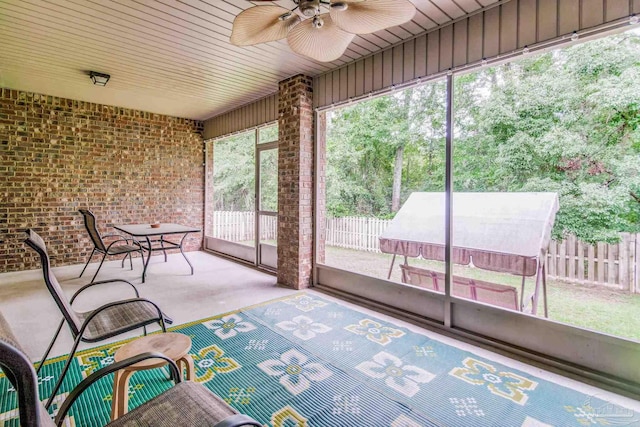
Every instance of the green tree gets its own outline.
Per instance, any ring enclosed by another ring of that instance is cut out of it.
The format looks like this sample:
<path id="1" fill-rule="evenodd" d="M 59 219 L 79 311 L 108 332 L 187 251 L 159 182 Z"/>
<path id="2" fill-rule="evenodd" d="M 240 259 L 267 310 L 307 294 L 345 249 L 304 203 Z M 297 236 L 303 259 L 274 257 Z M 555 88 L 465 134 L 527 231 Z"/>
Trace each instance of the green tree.
<path id="1" fill-rule="evenodd" d="M 362 215 L 384 217 L 392 215 L 412 191 L 434 191 L 443 189 L 442 172 L 444 168 L 444 115 L 445 87 L 442 81 L 349 106 L 328 115 L 327 150 L 327 211 L 333 216 Z"/>
<path id="2" fill-rule="evenodd" d="M 640 36 L 637 31 L 615 35 L 455 77 L 454 98 L 454 191 L 554 191 L 560 195 L 560 208 L 554 230 L 556 238 L 570 232 L 587 241 L 610 241 L 616 239 L 620 231 L 639 231 L 640 200 Z M 399 198 L 402 203 L 412 191 L 442 191 L 444 178 L 445 88 L 441 81 L 363 102 L 330 113 L 327 136 L 327 207 L 330 215 L 368 215 L 384 217 L 394 213 Z"/>
<path id="3" fill-rule="evenodd" d="M 214 211 L 254 211 L 255 179 L 255 131 L 250 131 L 222 139 L 214 142 L 213 169 L 213 185 Z"/>
<path id="4" fill-rule="evenodd" d="M 609 241 L 617 239 L 619 231 L 638 231 L 638 190 L 640 179 L 639 133 L 640 79 L 640 36 L 632 34 L 621 34 L 480 71 L 456 80 L 456 115 L 465 117 L 470 126 L 461 126 L 456 139 L 455 173 L 457 191 L 557 191 L 560 197 L 560 207 L 554 232 L 557 237 L 569 232 L 586 241 Z M 471 98 L 464 95 L 476 92 Z"/>

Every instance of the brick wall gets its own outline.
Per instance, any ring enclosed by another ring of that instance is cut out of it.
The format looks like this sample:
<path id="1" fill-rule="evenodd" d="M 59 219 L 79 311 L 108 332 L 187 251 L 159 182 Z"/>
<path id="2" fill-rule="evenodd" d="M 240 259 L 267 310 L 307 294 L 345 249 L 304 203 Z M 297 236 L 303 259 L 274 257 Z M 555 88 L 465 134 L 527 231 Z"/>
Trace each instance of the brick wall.
<path id="1" fill-rule="evenodd" d="M 312 97 L 312 80 L 309 76 L 298 75 L 279 83 L 279 141 L 278 170 L 278 280 L 280 284 L 298 289 L 310 286 L 313 260 L 313 118 Z"/>
<path id="2" fill-rule="evenodd" d="M 54 266 L 84 263 L 92 248 L 78 209 L 86 206 L 96 214 L 102 233 L 115 232 L 109 225 L 121 223 L 175 222 L 203 228 L 203 155 L 202 122 L 127 109 L 0 88 L 0 195 L 2 202 L 0 209 L 0 272 L 39 268 L 40 264 L 22 242 L 25 228 L 33 228 L 45 238 Z M 190 235 L 185 246 L 188 251 L 201 248 L 202 233 Z"/>

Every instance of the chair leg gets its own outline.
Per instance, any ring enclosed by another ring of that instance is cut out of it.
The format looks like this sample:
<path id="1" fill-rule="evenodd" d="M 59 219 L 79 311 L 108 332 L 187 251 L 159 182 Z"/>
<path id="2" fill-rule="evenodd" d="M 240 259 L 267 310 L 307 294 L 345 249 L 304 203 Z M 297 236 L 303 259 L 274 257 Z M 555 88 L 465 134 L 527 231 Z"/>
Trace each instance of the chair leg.
<path id="1" fill-rule="evenodd" d="M 121 268 L 124 268 L 124 264 L 127 258 L 129 258 L 130 262 L 130 269 L 133 270 L 132 261 L 132 259 L 131 252 L 127 253 L 127 255 L 126 253 L 121 262 Z"/>
<path id="2" fill-rule="evenodd" d="M 36 370 L 36 374 L 38 374 L 43 365 L 57 338 L 63 326 L 65 321 L 64 316 L 60 323 L 49 345 L 41 359 L 40 363 L 37 368 Z"/>
<path id="3" fill-rule="evenodd" d="M 94 247 L 91 254 L 84 267 L 79 277 L 79 278 L 82 277 L 82 276 L 91 260 L 96 250 L 95 247 Z"/>
<path id="4" fill-rule="evenodd" d="M 174 371 L 167 366 L 165 368 L 167 371 L 168 380 L 173 381 L 175 382 L 176 380 L 173 373 L 173 372 Z"/>
<path id="5" fill-rule="evenodd" d="M 91 282 L 95 281 L 95 279 L 100 270 L 107 255 L 106 253 L 105 253 L 102 258 L 98 268 L 96 272 L 91 280 Z"/>
<path id="6" fill-rule="evenodd" d="M 45 405 L 45 408 L 48 410 L 52 403 L 59 389 L 66 374 L 69 369 L 78 346 L 81 340 L 82 335 L 78 335 L 68 356 L 67 360 L 61 373 L 60 374 L 55 386 L 52 391 L 50 396 Z"/>

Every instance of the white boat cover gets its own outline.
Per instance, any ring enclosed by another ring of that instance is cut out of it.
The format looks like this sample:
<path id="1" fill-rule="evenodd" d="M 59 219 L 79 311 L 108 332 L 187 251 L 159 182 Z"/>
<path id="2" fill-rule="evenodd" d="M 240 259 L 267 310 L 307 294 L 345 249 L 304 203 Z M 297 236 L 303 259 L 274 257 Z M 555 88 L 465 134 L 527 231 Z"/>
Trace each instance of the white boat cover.
<path id="1" fill-rule="evenodd" d="M 492 192 L 454 192 L 453 197 L 453 263 L 466 265 L 472 262 L 477 268 L 533 277 L 544 261 L 559 204 L 557 194 L 549 192 L 496 193 Z M 413 192 L 398 212 L 390 225 L 379 237 L 381 251 L 385 253 L 444 261 L 445 221 L 445 193 Z"/>

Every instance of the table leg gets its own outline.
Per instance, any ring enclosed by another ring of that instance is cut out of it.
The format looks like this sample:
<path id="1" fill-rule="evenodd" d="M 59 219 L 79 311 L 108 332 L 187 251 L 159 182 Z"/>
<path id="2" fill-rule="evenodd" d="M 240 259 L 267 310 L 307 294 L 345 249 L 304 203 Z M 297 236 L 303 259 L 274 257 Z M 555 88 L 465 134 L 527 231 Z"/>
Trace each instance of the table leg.
<path id="1" fill-rule="evenodd" d="M 112 397 L 112 404 L 111 419 L 112 421 L 128 412 L 128 396 L 129 380 L 135 371 L 131 371 L 124 369 L 115 372 L 114 377 L 114 381 Z"/>
<path id="2" fill-rule="evenodd" d="M 142 277 L 142 283 L 145 283 L 146 272 L 151 258 L 152 252 L 151 242 L 149 237 L 147 235 L 146 239 L 147 243 L 147 247 L 149 252 L 146 260 L 143 259 L 144 263 L 144 265 Z"/>
<path id="3" fill-rule="evenodd" d="M 183 250 L 183 243 L 185 239 L 189 233 L 186 233 L 182 238 L 180 241 L 179 246 L 180 251 L 183 256 L 187 262 L 190 267 L 192 276 L 194 274 L 194 270 L 192 265 L 186 256 Z"/>
<path id="4" fill-rule="evenodd" d="M 160 237 L 160 243 L 164 256 L 164 262 L 167 262 L 167 255 L 166 251 L 164 247 L 164 237 L 162 234 Z"/>
<path id="5" fill-rule="evenodd" d="M 179 368 L 181 375 L 186 369 L 186 374 L 184 378 L 190 381 L 194 381 L 195 377 L 195 372 L 193 359 L 191 355 L 187 354 L 178 360 L 176 362 Z"/>

